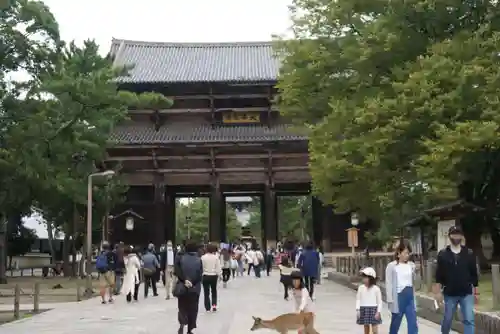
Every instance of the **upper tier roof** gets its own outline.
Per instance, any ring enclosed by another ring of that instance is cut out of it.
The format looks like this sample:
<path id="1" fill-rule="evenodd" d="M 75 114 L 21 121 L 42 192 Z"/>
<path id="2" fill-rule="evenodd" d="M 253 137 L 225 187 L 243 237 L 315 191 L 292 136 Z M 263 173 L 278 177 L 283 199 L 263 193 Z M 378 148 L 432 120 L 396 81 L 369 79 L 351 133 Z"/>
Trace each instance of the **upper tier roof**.
<path id="1" fill-rule="evenodd" d="M 172 83 L 217 82 L 276 82 L 280 63 L 276 57 L 273 49 L 272 42 L 205 43 L 169 43 L 147 42 L 113 39 L 110 53 L 115 56 L 115 65 L 135 65 L 128 77 L 119 78 L 122 83 Z"/>

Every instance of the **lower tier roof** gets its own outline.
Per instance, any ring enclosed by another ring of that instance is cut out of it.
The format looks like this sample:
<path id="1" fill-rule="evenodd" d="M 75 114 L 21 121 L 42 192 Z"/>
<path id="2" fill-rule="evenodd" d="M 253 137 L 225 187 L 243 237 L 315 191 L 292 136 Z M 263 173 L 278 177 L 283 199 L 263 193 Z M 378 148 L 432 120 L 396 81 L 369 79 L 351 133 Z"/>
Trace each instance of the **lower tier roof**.
<path id="1" fill-rule="evenodd" d="M 191 143 L 230 143 L 234 142 L 241 143 L 245 142 L 252 143 L 276 141 L 302 141 L 307 140 L 307 136 L 293 129 L 290 125 L 280 124 L 272 126 L 262 125 L 234 126 L 228 126 L 220 125 L 215 127 L 205 124 L 178 124 L 174 123 L 163 125 L 157 132 L 153 124 L 138 124 L 122 125 L 115 128 L 111 135 L 110 140 L 120 145 L 172 144 Z"/>

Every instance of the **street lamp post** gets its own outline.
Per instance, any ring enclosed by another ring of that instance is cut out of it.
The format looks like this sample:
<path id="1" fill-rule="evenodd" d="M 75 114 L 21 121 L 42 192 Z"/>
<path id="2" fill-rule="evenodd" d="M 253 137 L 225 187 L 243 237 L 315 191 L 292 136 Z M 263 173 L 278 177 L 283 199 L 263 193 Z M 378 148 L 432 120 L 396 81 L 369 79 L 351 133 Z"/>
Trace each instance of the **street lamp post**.
<path id="1" fill-rule="evenodd" d="M 93 199 L 92 192 L 92 181 L 93 177 L 104 177 L 111 178 L 116 173 L 110 169 L 105 171 L 96 173 L 89 174 L 88 178 L 87 189 L 87 207 L 86 246 L 86 294 L 92 294 L 92 284 L 91 279 L 92 271 L 91 267 L 92 253 L 92 205 Z"/>
<path id="2" fill-rule="evenodd" d="M 359 217 L 357 213 L 354 211 L 351 215 L 351 224 L 352 226 L 348 231 L 349 234 L 348 237 L 351 248 L 353 258 L 355 255 L 355 248 L 357 247 L 358 243 L 358 231 L 357 227 L 359 224 Z"/>

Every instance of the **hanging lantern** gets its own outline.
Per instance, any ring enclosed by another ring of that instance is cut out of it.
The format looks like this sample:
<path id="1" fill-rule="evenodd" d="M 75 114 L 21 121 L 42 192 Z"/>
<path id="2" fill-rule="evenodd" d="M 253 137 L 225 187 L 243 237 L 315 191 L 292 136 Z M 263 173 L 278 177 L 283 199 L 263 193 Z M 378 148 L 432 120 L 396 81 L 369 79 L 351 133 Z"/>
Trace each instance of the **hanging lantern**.
<path id="1" fill-rule="evenodd" d="M 126 220 L 126 230 L 132 231 L 134 228 L 134 218 L 132 217 L 127 217 Z"/>

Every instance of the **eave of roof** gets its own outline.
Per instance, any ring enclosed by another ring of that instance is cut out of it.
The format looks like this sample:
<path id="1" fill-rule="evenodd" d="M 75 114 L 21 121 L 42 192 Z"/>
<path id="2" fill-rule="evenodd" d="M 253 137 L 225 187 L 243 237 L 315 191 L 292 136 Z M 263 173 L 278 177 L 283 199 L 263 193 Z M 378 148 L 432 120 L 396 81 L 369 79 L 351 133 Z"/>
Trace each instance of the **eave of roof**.
<path id="1" fill-rule="evenodd" d="M 130 75 L 119 79 L 120 83 L 183 83 L 206 82 L 273 82 L 277 80 L 280 65 L 280 61 L 275 55 L 272 42 L 246 42 L 224 43 L 167 43 L 136 41 L 113 39 L 110 53 L 114 56 L 116 65 L 133 65 Z"/>
<path id="2" fill-rule="evenodd" d="M 176 123 L 164 125 L 157 132 L 154 126 L 146 123 L 147 124 L 134 124 L 117 126 L 112 133 L 110 137 L 110 141 L 119 145 L 191 144 L 204 143 L 263 143 L 277 141 L 305 141 L 309 138 L 304 134 L 294 130 L 291 126 L 284 124 L 280 124 L 269 127 L 265 125 L 231 126 L 219 126 L 213 127 L 208 124 L 178 124 Z"/>

